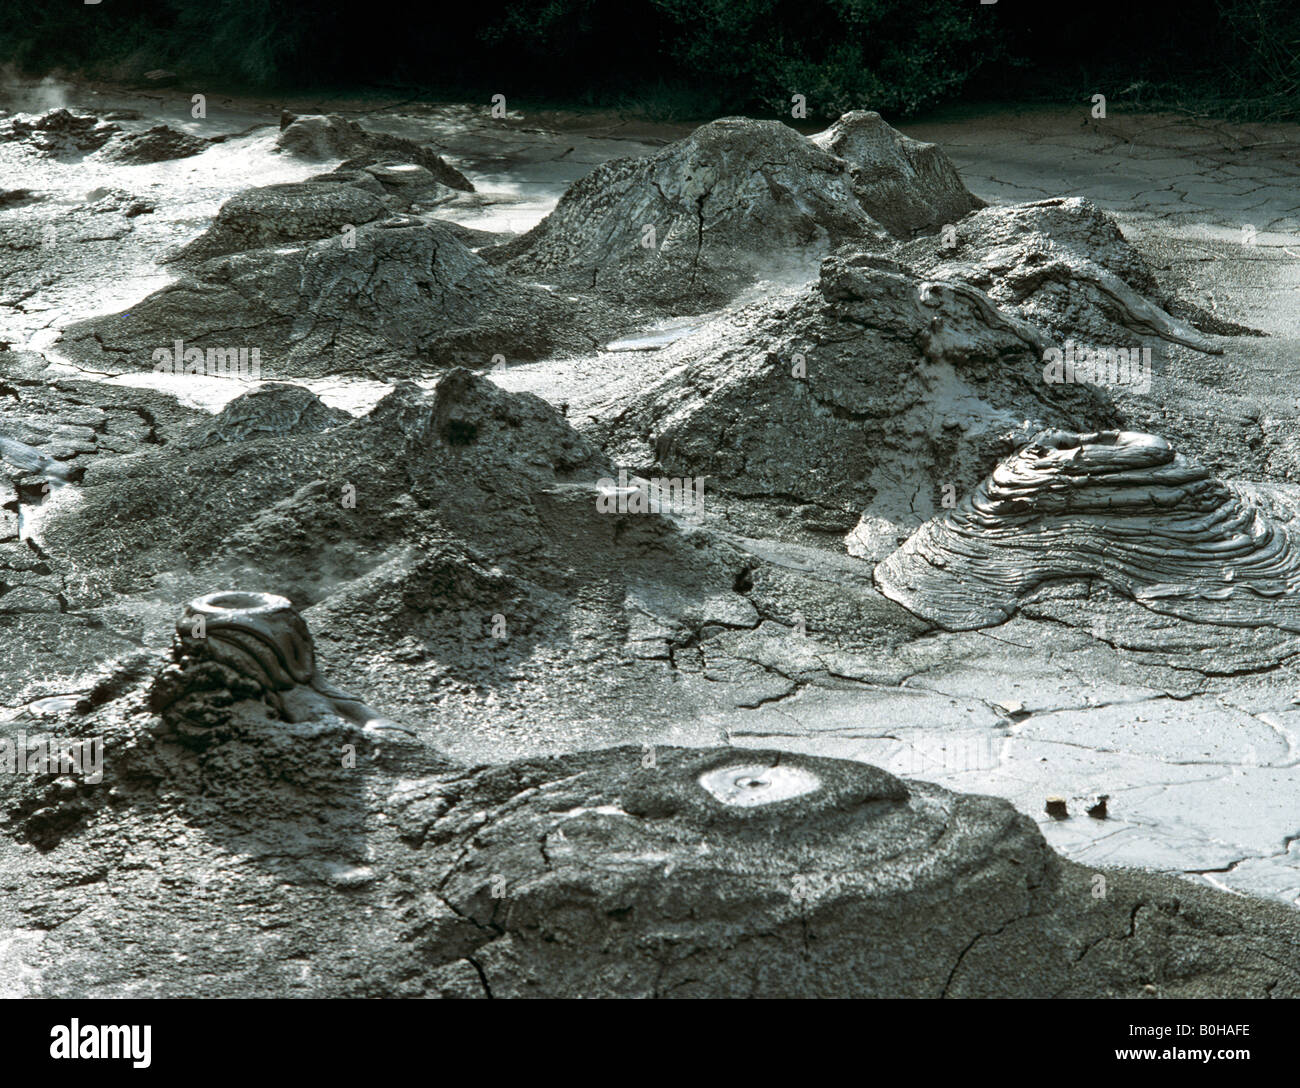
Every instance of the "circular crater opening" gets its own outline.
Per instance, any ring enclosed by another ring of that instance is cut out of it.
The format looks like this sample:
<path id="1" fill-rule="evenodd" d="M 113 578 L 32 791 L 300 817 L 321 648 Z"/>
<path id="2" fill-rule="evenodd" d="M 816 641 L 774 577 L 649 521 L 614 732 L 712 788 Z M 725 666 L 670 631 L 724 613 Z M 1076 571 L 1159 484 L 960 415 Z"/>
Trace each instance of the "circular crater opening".
<path id="1" fill-rule="evenodd" d="M 286 598 L 272 594 L 247 591 L 221 591 L 198 599 L 193 605 L 198 610 L 248 613 L 277 611 L 290 608 L 291 604 Z"/>
<path id="2" fill-rule="evenodd" d="M 698 780 L 700 786 L 717 800 L 726 805 L 748 808 L 787 800 L 813 792 L 821 786 L 820 777 L 808 770 L 794 765 L 781 765 L 773 766 L 754 764 L 728 766 L 705 772 Z"/>

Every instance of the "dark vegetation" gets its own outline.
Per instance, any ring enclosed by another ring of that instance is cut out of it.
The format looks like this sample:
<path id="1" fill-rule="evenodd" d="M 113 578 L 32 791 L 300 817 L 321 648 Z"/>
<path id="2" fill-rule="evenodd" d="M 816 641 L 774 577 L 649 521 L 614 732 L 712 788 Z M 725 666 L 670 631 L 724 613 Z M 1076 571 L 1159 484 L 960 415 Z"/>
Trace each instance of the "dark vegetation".
<path id="1" fill-rule="evenodd" d="M 1178 107 L 1241 118 L 1300 118 L 1300 5 L 1294 0 L 1184 0 L 1177 2 L 1098 0 L 1085 4 L 963 0 L 505 0 L 484 4 L 383 5 L 370 0 L 101 0 L 5 0 L 0 7 L 0 60 L 29 75 L 60 71 L 129 80 L 160 67 L 231 90 L 242 88 L 388 88 L 450 98 L 506 93 L 508 101 L 631 108 L 645 114 L 681 118 L 737 113 L 789 115 L 791 94 L 805 94 L 810 119 L 831 117 L 851 107 L 873 108 L 895 119 L 944 102 L 997 99 L 1078 101 L 1103 92 L 1111 103 L 1142 107 Z"/>

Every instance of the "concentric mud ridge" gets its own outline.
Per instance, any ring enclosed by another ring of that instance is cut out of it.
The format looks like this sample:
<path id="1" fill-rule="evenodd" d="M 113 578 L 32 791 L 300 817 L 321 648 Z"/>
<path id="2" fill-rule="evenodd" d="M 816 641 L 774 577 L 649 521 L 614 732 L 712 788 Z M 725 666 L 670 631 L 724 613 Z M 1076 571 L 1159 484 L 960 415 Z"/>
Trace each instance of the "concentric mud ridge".
<path id="1" fill-rule="evenodd" d="M 1300 553 L 1291 529 L 1275 523 L 1256 503 L 1174 450 L 1158 436 L 1116 431 L 1085 434 L 1045 431 L 996 467 L 990 477 L 953 509 L 933 519 L 876 568 L 875 581 L 886 595 L 950 630 L 966 630 L 1003 622 L 1033 588 L 1057 579 L 1094 578 L 1150 609 L 1196 622 L 1241 627 L 1268 626 L 1300 632 Z"/>
<path id="2" fill-rule="evenodd" d="M 256 685 L 265 700 L 288 722 L 309 721 L 324 715 L 335 715 L 380 735 L 400 728 L 360 700 L 331 686 L 318 669 L 311 634 L 305 621 L 289 600 L 274 594 L 236 590 L 208 593 L 189 602 L 176 624 L 177 642 L 174 654 L 178 667 L 170 683 L 156 685 L 151 697 L 152 708 L 171 717 L 172 725 L 208 740 L 212 723 L 207 713 L 191 716 L 177 709 L 191 687 L 185 674 L 231 672 Z"/>

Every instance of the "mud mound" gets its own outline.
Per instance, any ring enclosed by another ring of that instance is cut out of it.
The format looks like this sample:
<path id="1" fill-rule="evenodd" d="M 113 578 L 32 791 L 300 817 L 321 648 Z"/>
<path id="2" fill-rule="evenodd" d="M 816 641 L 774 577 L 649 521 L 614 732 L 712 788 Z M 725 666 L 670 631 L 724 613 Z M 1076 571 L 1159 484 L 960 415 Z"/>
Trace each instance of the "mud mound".
<path id="1" fill-rule="evenodd" d="M 373 425 L 403 435 L 410 464 L 417 474 L 431 457 L 459 459 L 485 469 L 489 465 L 525 477 L 556 478 L 576 474 L 593 477 L 610 471 L 609 462 L 550 405 L 532 394 L 509 394 L 490 381 L 459 368 L 442 378 L 430 396 L 411 384 L 401 384 L 374 408 L 369 418 Z"/>
<path id="2" fill-rule="evenodd" d="M 610 510 L 602 488 L 616 473 L 604 456 L 546 403 L 531 395 L 506 393 L 485 379 L 460 370 L 445 377 L 432 394 L 403 383 L 368 416 L 317 434 L 263 434 L 194 450 L 181 443 L 96 465 L 45 525 L 44 548 L 55 563 L 70 563 L 129 592 L 156 585 L 160 577 L 193 593 L 246 584 L 310 605 L 321 655 L 338 680 L 384 705 L 414 708 L 455 697 L 458 708 L 496 699 L 525 713 L 542 694 L 550 714 L 562 705 L 578 716 L 599 716 L 602 701 L 591 696 L 617 668 L 623 693 L 636 685 L 650 694 L 682 646 L 681 668 L 701 671 L 690 656 L 702 636 L 755 627 L 760 620 L 740 581 L 750 561 L 733 547 L 704 537 L 654 511 Z M 533 680 L 538 669 L 559 670 L 559 679 L 540 694 Z M 714 676 L 725 667 L 720 652 L 709 660 Z"/>
<path id="3" fill-rule="evenodd" d="M 181 340 L 189 351 L 258 351 L 260 376 L 277 379 L 334 375 L 368 375 L 384 380 L 461 363 L 483 366 L 498 352 L 513 360 L 537 358 L 560 351 L 589 348 L 593 341 L 562 300 L 539 288 L 515 282 L 474 255 L 441 225 L 403 218 L 388 218 L 359 226 L 356 233 L 300 244 L 250 250 L 209 260 L 124 313 L 77 323 L 66 329 L 58 350 L 106 369 L 152 369 L 159 361 L 157 351 Z M 323 222 L 348 210 L 355 197 L 340 185 L 341 203 L 318 208 Z"/>
<path id="4" fill-rule="evenodd" d="M 425 167 L 414 163 L 395 161 L 383 161 L 364 167 L 364 172 L 379 183 L 394 208 L 398 210 L 407 210 L 417 205 L 421 208 L 436 206 L 455 199 L 458 192 L 436 178 L 434 174 Z"/>
<path id="5" fill-rule="evenodd" d="M 176 259 L 194 261 L 272 245 L 340 236 L 344 227 L 362 225 L 388 215 L 382 186 L 364 173 L 337 173 L 300 183 L 285 183 L 246 190 L 224 203 L 210 227 L 177 254 Z"/>
<path id="6" fill-rule="evenodd" d="M 920 275 L 961 281 L 984 291 L 1001 308 L 1039 326 L 1060 343 L 1068 339 L 1100 345 L 1124 346 L 1136 337 L 1157 338 L 1217 354 L 1223 350 L 1194 327 L 1166 312 L 1150 298 L 1158 293 L 1155 280 L 1145 261 L 1122 235 L 1114 219 L 1081 198 L 1056 198 L 1027 204 L 983 209 L 958 223 L 950 239 L 920 239 L 903 246 L 898 256 Z"/>
<path id="7" fill-rule="evenodd" d="M 931 232 L 946 224 L 954 224 L 973 210 L 984 207 L 984 202 L 967 191 L 951 161 L 937 145 L 912 139 L 892 128 L 874 111 L 853 111 L 843 116 L 828 129 L 809 138 L 812 142 L 847 162 L 855 172 L 855 191 L 868 214 L 896 237 L 909 238 L 920 232 Z"/>
<path id="8" fill-rule="evenodd" d="M 97 151 L 122 131 L 119 126 L 90 115 L 74 114 L 60 107 L 38 115 L 19 114 L 0 122 L 0 142 L 21 142 L 37 153 L 53 156 Z"/>
<path id="9" fill-rule="evenodd" d="M 538 529 L 529 498 L 537 488 L 570 480 L 593 481 L 612 472 L 608 462 L 546 403 L 529 394 L 509 394 L 466 371 L 452 371 L 431 394 L 404 382 L 361 420 L 325 407 L 307 389 L 273 382 L 232 402 L 220 415 L 193 428 L 178 443 L 99 463 L 83 479 L 78 503 L 51 520 L 46 539 L 51 550 L 140 572 L 170 569 L 176 562 L 212 565 L 214 547 L 227 559 L 262 564 L 297 585 L 315 580 L 331 586 L 339 570 L 356 573 L 388 547 L 411 545 L 446 521 L 465 537 L 505 551 L 513 531 L 535 539 Z M 184 490 L 174 487 L 178 475 L 192 482 Z"/>
<path id="10" fill-rule="evenodd" d="M 150 163 L 189 157 L 206 149 L 210 142 L 161 123 L 142 131 L 126 131 L 111 120 L 83 114 L 74 114 L 65 109 L 55 109 L 39 115 L 19 114 L 0 122 L 0 142 L 20 142 L 39 154 L 56 157 L 96 152 L 106 160 L 128 163 Z"/>
<path id="11" fill-rule="evenodd" d="M 985 294 L 962 284 L 918 280 L 893 261 L 848 247 L 823 261 L 818 285 L 758 305 L 670 348 L 679 364 L 654 386 L 613 407 L 609 436 L 627 464 L 657 463 L 668 477 L 706 475 L 711 483 L 739 494 L 781 496 L 845 512 L 893 503 L 908 511 L 935 508 L 942 483 L 976 482 L 986 467 L 1009 449 L 1013 435 L 1029 438 L 1024 421 L 1105 420 L 1112 418 L 1106 398 L 1093 386 L 1044 383 L 1040 355 L 1049 342 L 1035 328 L 994 306 Z"/>
<path id="12" fill-rule="evenodd" d="M 171 259 L 191 262 L 245 250 L 298 241 L 310 241 L 335 236 L 341 238 L 344 230 L 387 217 L 392 213 L 410 210 L 415 205 L 433 207 L 455 196 L 456 191 L 437 181 L 426 168 L 413 164 L 388 162 L 358 170 L 340 169 L 297 183 L 282 183 L 243 191 L 223 204 L 211 226 Z"/>
<path id="13" fill-rule="evenodd" d="M 153 163 L 185 158 L 201 153 L 209 146 L 209 141 L 170 127 L 166 125 L 156 125 L 143 132 L 124 134 L 115 139 L 101 151 L 102 157 L 125 163 Z"/>
<path id="14" fill-rule="evenodd" d="M 349 422 L 353 419 L 347 412 L 326 407 L 315 394 L 305 388 L 291 384 L 268 382 L 230 402 L 211 422 L 200 424 L 184 437 L 184 444 L 195 449 L 227 443 L 250 441 L 258 438 L 319 433 Z"/>
<path id="15" fill-rule="evenodd" d="M 0 981 L 22 993 L 37 978 L 44 996 L 600 996 L 756 997 L 1125 996 L 1294 996 L 1300 987 L 1291 911 L 1139 872 L 1084 870 L 1055 856 L 1030 820 L 1002 801 L 903 780 L 867 764 L 763 750 L 626 747 L 470 768 L 388 729 L 370 729 L 313 686 L 311 660 L 261 665 L 272 642 L 310 640 L 298 617 L 257 596 L 232 592 L 190 604 L 172 661 L 140 656 L 108 676 L 61 721 L 55 769 L 0 777 L 6 834 L 0 838 L 0 868 L 25 902 L 25 922 L 46 932 L 40 944 L 10 950 Z M 131 942 L 86 941 L 81 925 L 112 925 L 130 919 Z M 212 613 L 223 645 L 213 648 L 188 635 L 194 616 Z M 278 925 L 267 939 L 264 919 L 272 908 Z M 232 630 L 213 610 L 239 613 Z M 92 862 L 108 881 L 80 876 Z M 93 923 L 76 921 L 93 902 Z"/>
<path id="16" fill-rule="evenodd" d="M 660 749 L 651 767 L 635 749 L 618 749 L 486 770 L 453 790 L 416 782 L 403 791 L 407 815 L 398 828 L 434 854 L 476 843 L 459 864 L 435 865 L 441 897 L 454 913 L 495 932 L 472 955 L 492 996 L 858 996 L 1078 996 L 1139 992 L 1149 956 L 1165 993 L 1258 992 L 1277 977 L 1298 984 L 1285 909 L 1261 911 L 1251 933 L 1268 933 L 1268 951 L 1248 952 L 1249 939 L 1234 940 L 1230 903 L 1207 894 L 1176 906 L 1173 882 L 1131 874 L 1106 874 L 1115 891 L 1091 914 L 1084 905 L 1091 874 L 1060 862 L 1031 823 L 1000 800 L 954 794 L 926 783 L 904 782 L 874 767 L 773 751 Z M 1120 948 L 1133 912 L 1153 910 L 1159 921 L 1141 927 L 1136 948 Z M 1198 949 L 1188 960 L 1172 950 L 1186 940 Z"/>
<path id="17" fill-rule="evenodd" d="M 1241 628 L 1268 626 L 1300 633 L 1300 552 L 1291 529 L 1277 523 L 1248 497 L 1226 485 L 1155 436 L 1124 432 L 1078 433 L 1045 432 L 997 466 L 990 477 L 953 509 L 930 521 L 875 570 L 880 590 L 917 614 L 953 630 L 973 629 L 1006 621 L 1034 588 L 1057 579 L 1095 579 L 1150 610 L 1195 622 Z"/>
<path id="18" fill-rule="evenodd" d="M 46 198 L 38 192 L 25 188 L 8 190 L 0 190 L 0 208 L 7 208 L 40 202 Z"/>
<path id="19" fill-rule="evenodd" d="M 878 249 L 919 229 L 936 226 L 981 205 L 963 186 L 939 150 L 904 139 L 872 114 L 854 114 L 812 140 L 780 123 L 733 118 L 712 122 L 648 157 L 607 162 L 568 189 L 553 212 L 532 231 L 484 255 L 516 271 L 535 274 L 560 272 L 627 295 L 700 302 L 725 296 L 758 273 L 801 278 L 829 247 L 846 241 L 873 242 Z M 842 158 L 832 148 L 841 146 L 853 159 Z"/>
<path id="20" fill-rule="evenodd" d="M 345 159 L 344 168 L 355 169 L 386 161 L 415 164 L 429 171 L 437 181 L 453 189 L 470 192 L 475 189 L 468 179 L 434 152 L 410 139 L 366 130 L 360 125 L 334 114 L 296 117 L 287 113 L 281 119 L 281 131 L 276 141 L 282 151 L 312 159 Z"/>

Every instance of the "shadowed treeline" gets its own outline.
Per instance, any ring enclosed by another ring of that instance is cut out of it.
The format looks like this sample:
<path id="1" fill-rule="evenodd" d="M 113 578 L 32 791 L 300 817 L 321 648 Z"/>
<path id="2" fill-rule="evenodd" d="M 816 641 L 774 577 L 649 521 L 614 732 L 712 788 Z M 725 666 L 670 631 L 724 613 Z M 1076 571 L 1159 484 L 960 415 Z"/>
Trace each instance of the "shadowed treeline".
<path id="1" fill-rule="evenodd" d="M 519 100 L 637 108 L 646 113 L 680 117 L 742 112 L 788 114 L 792 93 L 806 95 L 810 117 L 832 117 L 849 108 L 869 107 L 896 117 L 960 97 L 1077 99 L 1097 92 L 1137 106 L 1181 105 L 1239 116 L 1300 117 L 1300 8 L 1291 0 L 1189 0 L 1143 4 L 1106 0 L 1080 5 L 952 0 L 509 0 L 488 5 L 392 6 L 346 0 L 106 0 L 96 3 L 7 0 L 0 10 L 0 59 L 31 75 L 57 69 L 125 80 L 160 67 L 234 87 L 403 87 L 455 97 L 500 92 Z"/>

